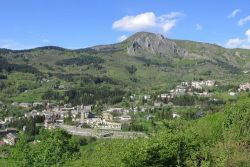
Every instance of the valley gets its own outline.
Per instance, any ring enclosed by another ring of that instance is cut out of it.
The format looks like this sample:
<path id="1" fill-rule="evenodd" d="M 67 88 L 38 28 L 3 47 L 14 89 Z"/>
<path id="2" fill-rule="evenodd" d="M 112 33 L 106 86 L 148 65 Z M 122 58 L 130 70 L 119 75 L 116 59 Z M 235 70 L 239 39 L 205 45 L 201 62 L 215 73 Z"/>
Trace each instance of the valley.
<path id="1" fill-rule="evenodd" d="M 220 163 L 218 159 L 224 158 L 225 153 L 237 166 L 242 160 L 226 152 L 230 149 L 245 156 L 242 161 L 247 161 L 249 156 L 247 144 L 249 135 L 248 131 L 250 76 L 250 51 L 246 49 L 227 49 L 217 45 L 192 41 L 168 39 L 162 35 L 146 32 L 139 32 L 119 43 L 72 50 L 54 46 L 49 46 L 23 50 L 0 49 L 0 112 L 2 135 L 2 140 L 7 141 L 0 149 L 1 156 L 0 165 L 6 164 L 10 166 L 18 163 L 22 166 L 49 166 L 57 164 L 64 166 L 123 166 L 163 166 L 167 164 L 171 166 L 196 166 L 200 163 L 213 165 Z M 50 154 L 43 153 L 43 149 L 58 155 L 56 159 L 50 159 Z M 5 135 L 11 130 L 7 128 L 13 128 L 18 137 Z M 239 150 L 243 149 L 243 153 Z"/>

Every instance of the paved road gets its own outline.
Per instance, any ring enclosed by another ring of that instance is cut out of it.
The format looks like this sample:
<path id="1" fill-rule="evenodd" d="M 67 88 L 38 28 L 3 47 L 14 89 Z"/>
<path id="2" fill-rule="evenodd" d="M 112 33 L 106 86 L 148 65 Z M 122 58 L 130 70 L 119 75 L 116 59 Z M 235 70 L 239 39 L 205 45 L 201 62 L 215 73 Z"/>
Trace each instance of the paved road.
<path id="1" fill-rule="evenodd" d="M 59 127 L 64 129 L 69 133 L 73 135 L 86 136 L 90 136 L 100 138 L 122 138 L 127 139 L 132 138 L 136 138 L 140 137 L 145 138 L 148 136 L 144 133 L 140 132 L 126 132 L 111 130 L 92 129 L 86 129 L 73 126 L 65 125 L 59 125 Z"/>

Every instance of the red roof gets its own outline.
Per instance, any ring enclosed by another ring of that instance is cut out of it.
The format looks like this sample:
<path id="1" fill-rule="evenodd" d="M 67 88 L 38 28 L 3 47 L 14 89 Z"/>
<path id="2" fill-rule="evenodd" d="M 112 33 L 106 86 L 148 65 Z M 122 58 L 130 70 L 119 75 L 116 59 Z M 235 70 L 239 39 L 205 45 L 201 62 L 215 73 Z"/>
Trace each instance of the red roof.
<path id="1" fill-rule="evenodd" d="M 0 141 L 0 145 L 5 145 L 6 143 L 4 141 Z"/>

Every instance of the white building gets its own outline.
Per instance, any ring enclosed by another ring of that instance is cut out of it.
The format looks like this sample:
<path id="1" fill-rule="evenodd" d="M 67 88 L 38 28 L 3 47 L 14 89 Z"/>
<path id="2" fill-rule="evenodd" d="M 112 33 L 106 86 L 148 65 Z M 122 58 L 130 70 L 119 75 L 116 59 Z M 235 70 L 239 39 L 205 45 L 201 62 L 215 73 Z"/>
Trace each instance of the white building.
<path id="1" fill-rule="evenodd" d="M 122 115 L 121 117 L 120 115 L 120 120 L 123 121 L 130 121 L 132 119 L 131 116 L 127 115 Z"/>
<path id="2" fill-rule="evenodd" d="M 10 133 L 8 133 L 5 137 L 4 139 L 3 137 L 3 141 L 7 144 L 11 145 L 15 145 L 17 141 L 18 138 L 16 134 Z"/>
<path id="3" fill-rule="evenodd" d="M 176 113 L 173 113 L 172 116 L 174 118 L 180 118 L 180 115 Z"/>
<path id="4" fill-rule="evenodd" d="M 238 91 L 240 92 L 241 91 L 245 91 L 250 90 L 250 83 L 245 83 L 247 84 L 243 84 L 239 85 L 239 87 Z"/>
<path id="5" fill-rule="evenodd" d="M 41 102 L 34 102 L 33 105 L 33 107 L 42 106 L 44 104 Z"/>
<path id="6" fill-rule="evenodd" d="M 30 103 L 20 103 L 19 106 L 24 108 L 28 108 L 32 106 Z"/>
<path id="7" fill-rule="evenodd" d="M 215 81 L 213 80 L 206 80 L 208 81 L 204 81 L 205 86 L 212 87 L 215 85 Z"/>
<path id="8" fill-rule="evenodd" d="M 42 114 L 35 110 L 30 111 L 32 112 L 25 113 L 25 115 L 23 116 L 28 117 L 34 117 L 39 115 Z"/>
<path id="9" fill-rule="evenodd" d="M 232 96 L 236 96 L 236 93 L 234 92 L 229 92 L 229 95 Z"/>
<path id="10" fill-rule="evenodd" d="M 169 94 L 164 93 L 166 94 L 161 94 L 160 97 L 162 99 L 166 99 L 168 95 Z"/>
<path id="11" fill-rule="evenodd" d="M 146 100 L 150 99 L 150 95 L 144 95 L 143 99 L 144 97 L 144 100 Z"/>
<path id="12" fill-rule="evenodd" d="M 129 113 L 129 110 L 124 108 L 111 108 L 105 111 L 107 112 L 111 112 L 124 113 Z"/>
<path id="13" fill-rule="evenodd" d="M 192 81 L 191 84 L 192 87 L 196 89 L 202 89 L 202 87 L 200 83 L 201 82 L 196 81 Z"/>

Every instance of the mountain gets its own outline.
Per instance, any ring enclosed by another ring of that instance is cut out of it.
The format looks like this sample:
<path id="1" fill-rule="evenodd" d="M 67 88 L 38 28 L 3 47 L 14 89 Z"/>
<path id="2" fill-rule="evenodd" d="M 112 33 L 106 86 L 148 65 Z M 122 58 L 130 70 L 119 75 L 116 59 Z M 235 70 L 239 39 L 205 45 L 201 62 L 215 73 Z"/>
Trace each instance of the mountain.
<path id="1" fill-rule="evenodd" d="M 172 56 L 178 56 L 183 57 L 187 55 L 187 54 L 186 50 L 178 46 L 175 42 L 164 37 L 163 35 L 150 33 L 146 32 L 139 32 L 141 33 L 137 33 L 129 38 L 124 42 L 128 42 L 131 44 L 130 45 L 127 49 L 127 53 L 130 55 L 136 55 L 140 54 L 145 55 L 151 55 Z"/>
<path id="2" fill-rule="evenodd" d="M 118 44 L 110 45 L 105 45 L 93 47 L 92 48 L 98 51 L 105 51 L 103 50 L 109 51 L 113 50 L 113 51 L 122 49 L 126 50 L 127 54 L 130 56 L 137 56 L 150 57 L 155 56 L 170 57 L 176 57 L 190 59 L 196 59 L 194 60 L 201 59 L 211 61 L 215 63 L 222 62 L 232 66 L 239 67 L 243 64 L 237 61 L 249 57 L 248 50 L 232 49 L 227 49 L 217 45 L 213 44 L 181 40 L 172 40 L 167 38 L 160 34 L 156 34 L 147 32 L 138 32 L 123 42 Z"/>
<path id="3" fill-rule="evenodd" d="M 159 34 L 144 32 L 138 32 L 122 42 L 109 45 L 101 45 L 82 49 L 72 50 L 53 46 L 49 46 L 25 50 L 18 50 L 0 49 L 0 71 L 0 75 L 7 76 L 8 79 L 0 80 L 0 86 L 4 85 L 0 94 L 0 101 L 5 96 L 14 101 L 25 101 L 39 100 L 46 90 L 59 83 L 64 85 L 70 89 L 74 89 L 88 86 L 101 87 L 106 86 L 121 89 L 127 91 L 148 92 L 152 92 L 168 90 L 181 81 L 187 81 L 203 79 L 213 79 L 223 84 L 237 84 L 248 81 L 250 68 L 250 51 L 245 49 L 227 49 L 217 45 L 191 41 L 169 39 Z M 48 78 L 51 82 L 41 84 L 41 79 Z M 28 93 L 19 91 L 29 89 Z"/>

